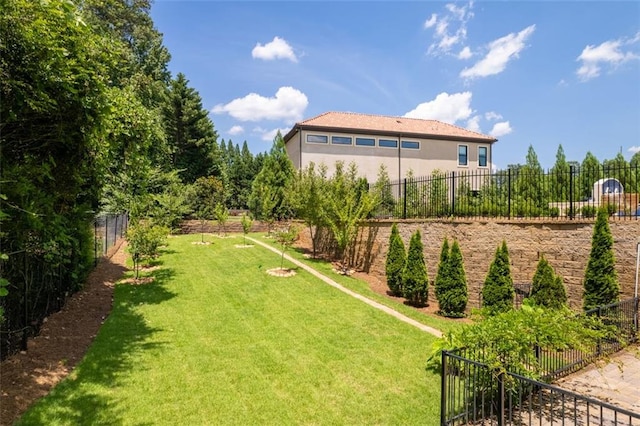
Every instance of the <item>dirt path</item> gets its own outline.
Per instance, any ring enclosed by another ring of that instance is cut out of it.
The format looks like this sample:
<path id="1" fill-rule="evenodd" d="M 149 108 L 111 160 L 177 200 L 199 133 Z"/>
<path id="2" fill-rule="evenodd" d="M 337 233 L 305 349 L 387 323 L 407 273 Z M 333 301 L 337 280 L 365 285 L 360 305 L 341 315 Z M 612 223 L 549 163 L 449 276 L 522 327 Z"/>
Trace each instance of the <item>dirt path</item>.
<path id="1" fill-rule="evenodd" d="M 124 250 L 127 243 L 123 243 L 110 258 L 104 258 L 89 276 L 85 287 L 69 299 L 63 309 L 47 318 L 38 336 L 28 341 L 28 350 L 17 354 L 0 363 L 0 425 L 12 425 L 33 402 L 45 395 L 60 381 L 67 376 L 84 356 L 105 319 L 111 311 L 114 285 L 127 269 L 125 265 L 126 255 Z"/>

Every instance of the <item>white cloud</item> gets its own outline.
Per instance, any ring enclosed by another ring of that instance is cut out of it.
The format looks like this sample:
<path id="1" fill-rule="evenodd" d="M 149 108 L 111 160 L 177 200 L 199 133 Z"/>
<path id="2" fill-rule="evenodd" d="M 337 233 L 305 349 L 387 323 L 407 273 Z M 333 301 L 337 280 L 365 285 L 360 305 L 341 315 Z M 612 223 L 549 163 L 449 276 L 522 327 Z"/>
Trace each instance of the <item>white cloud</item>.
<path id="1" fill-rule="evenodd" d="M 479 121 L 480 123 L 481 116 L 479 115 L 475 115 L 468 120 L 466 126 L 467 129 L 476 132 L 481 132 L 480 126 Z"/>
<path id="2" fill-rule="evenodd" d="M 507 121 L 503 122 L 499 122 L 494 125 L 492 129 L 489 133 L 492 136 L 497 138 L 508 134 L 512 132 L 513 130 L 510 125 L 510 121 Z"/>
<path id="3" fill-rule="evenodd" d="M 632 153 L 636 154 L 634 153 L 640 152 L 640 146 L 630 146 L 632 147 L 628 148 L 628 152 Z"/>
<path id="4" fill-rule="evenodd" d="M 226 104 L 218 104 L 212 109 L 212 113 L 219 114 L 227 113 L 237 120 L 244 121 L 281 120 L 291 123 L 301 119 L 305 110 L 308 105 L 308 100 L 306 95 L 297 89 L 290 87 L 280 87 L 274 97 L 264 97 L 255 93 L 251 93 L 242 98 L 235 99 Z"/>
<path id="5" fill-rule="evenodd" d="M 471 58 L 473 54 L 468 46 L 466 46 L 458 53 L 457 58 L 463 60 Z"/>
<path id="6" fill-rule="evenodd" d="M 629 39 L 608 40 L 597 46 L 591 45 L 587 45 L 577 59 L 581 64 L 576 72 L 579 79 L 584 82 L 599 76 L 604 66 L 612 69 L 628 61 L 640 58 L 631 48 L 624 49 L 625 47 L 634 45 L 640 41 L 640 32 L 633 37 Z"/>
<path id="7" fill-rule="evenodd" d="M 261 136 L 262 141 L 272 142 L 279 131 L 280 131 L 283 136 L 285 135 L 286 131 L 282 129 L 277 128 L 270 130 L 264 130 Z"/>
<path id="8" fill-rule="evenodd" d="M 492 111 L 485 113 L 485 118 L 490 121 L 498 120 L 503 118 L 503 116 L 502 115 Z"/>
<path id="9" fill-rule="evenodd" d="M 252 51 L 252 57 L 265 60 L 284 59 L 288 59 L 296 63 L 298 60 L 291 46 L 287 42 L 286 40 L 276 36 L 272 41 L 263 45 L 258 42 Z"/>
<path id="10" fill-rule="evenodd" d="M 470 79 L 498 74 L 503 71 L 510 60 L 518 57 L 520 52 L 526 47 L 525 43 L 535 30 L 535 25 L 531 25 L 518 33 L 512 33 L 490 42 L 488 46 L 489 50 L 486 56 L 471 67 L 463 69 L 460 74 L 461 77 Z"/>
<path id="11" fill-rule="evenodd" d="M 437 55 L 442 54 L 449 54 L 453 47 L 465 41 L 467 34 L 467 22 L 474 16 L 472 11 L 473 5 L 473 0 L 462 6 L 457 6 L 452 3 L 444 5 L 447 11 L 441 15 L 433 13 L 424 25 L 425 29 L 435 28 L 433 37 L 435 40 L 430 46 L 428 50 L 429 54 Z"/>
<path id="12" fill-rule="evenodd" d="M 235 125 L 231 127 L 228 132 L 231 135 L 238 135 L 243 133 L 244 132 L 244 128 L 243 127 L 238 125 Z"/>
<path id="13" fill-rule="evenodd" d="M 425 22 L 424 27 L 427 29 L 432 27 L 436 24 L 437 20 L 437 14 L 433 13 L 430 18 L 426 21 Z"/>
<path id="14" fill-rule="evenodd" d="M 445 92 L 438 94 L 434 100 L 419 104 L 416 108 L 403 116 L 410 118 L 417 118 L 437 120 L 452 124 L 460 120 L 467 120 L 474 113 L 470 106 L 472 95 L 469 91 L 461 93 L 449 94 Z"/>

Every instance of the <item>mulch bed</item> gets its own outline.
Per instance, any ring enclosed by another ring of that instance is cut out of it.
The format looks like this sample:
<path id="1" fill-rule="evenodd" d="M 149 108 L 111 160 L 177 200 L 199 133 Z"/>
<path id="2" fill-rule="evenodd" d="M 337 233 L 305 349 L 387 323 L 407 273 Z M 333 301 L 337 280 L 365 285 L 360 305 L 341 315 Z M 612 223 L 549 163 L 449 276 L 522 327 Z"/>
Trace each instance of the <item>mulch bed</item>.
<path id="1" fill-rule="evenodd" d="M 84 356 L 102 324 L 111 311 L 113 298 L 114 285 L 123 275 L 127 269 L 125 265 L 126 255 L 124 250 L 126 243 L 123 242 L 110 258 L 103 258 L 88 278 L 84 288 L 69 298 L 62 310 L 48 317 L 40 330 L 40 334 L 28 342 L 28 350 L 9 357 L 0 364 L 0 425 L 11 425 L 22 415 L 33 402 L 44 396 L 59 382 L 67 376 Z"/>

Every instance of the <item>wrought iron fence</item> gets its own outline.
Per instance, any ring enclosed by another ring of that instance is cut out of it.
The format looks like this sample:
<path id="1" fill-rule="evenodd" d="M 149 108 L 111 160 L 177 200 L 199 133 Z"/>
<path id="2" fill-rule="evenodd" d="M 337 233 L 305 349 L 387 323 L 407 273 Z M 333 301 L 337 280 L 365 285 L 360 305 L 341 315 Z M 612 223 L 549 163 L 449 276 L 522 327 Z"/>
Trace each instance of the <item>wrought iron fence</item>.
<path id="1" fill-rule="evenodd" d="M 542 218 L 565 219 L 593 219 L 600 207 L 607 208 L 611 216 L 621 219 L 636 219 L 640 214 L 640 169 L 636 166 L 602 166 L 590 168 L 572 165 L 563 170 L 533 170 L 525 166 L 517 169 L 508 169 L 492 173 L 488 171 L 474 171 L 434 172 L 431 176 L 421 177 L 410 176 L 399 181 L 393 181 L 386 185 L 371 185 L 379 194 L 381 202 L 374 214 L 378 218 L 430 218 L 453 217 L 478 218 Z"/>
<path id="2" fill-rule="evenodd" d="M 567 391 L 546 383 L 522 376 L 523 371 L 510 371 L 506 373 L 492 370 L 485 362 L 483 350 L 460 349 L 455 351 L 443 351 L 441 376 L 441 425 L 485 423 L 492 424 L 546 424 L 553 421 L 576 424 L 640 424 L 640 413 L 634 413 L 610 404 Z M 540 372 L 542 380 L 551 381 L 575 372 L 602 355 L 616 352 L 628 343 L 638 341 L 639 299 L 635 298 L 586 311 L 585 315 L 596 315 L 607 325 L 615 328 L 617 338 L 602 339 L 587 350 L 573 350 L 557 351 L 533 346 L 528 359 L 522 360 L 524 365 L 536 365 Z"/>
<path id="3" fill-rule="evenodd" d="M 37 245 L 10 253 L 7 259 L 0 259 L 0 270 L 3 277 L 10 277 L 11 288 L 7 297 L 0 298 L 0 302 L 4 309 L 4 321 L 0 326 L 0 360 L 20 350 L 26 350 L 28 337 L 37 335 L 45 317 L 60 310 L 64 305 L 68 296 L 80 289 L 82 277 L 73 275 L 67 265 L 87 265 L 84 270 L 87 274 L 91 268 L 92 253 L 94 266 L 125 234 L 128 224 L 127 214 L 121 215 L 101 215 L 95 218 L 94 226 L 93 247 L 78 247 L 77 250 L 58 252 L 55 242 L 41 247 Z"/>

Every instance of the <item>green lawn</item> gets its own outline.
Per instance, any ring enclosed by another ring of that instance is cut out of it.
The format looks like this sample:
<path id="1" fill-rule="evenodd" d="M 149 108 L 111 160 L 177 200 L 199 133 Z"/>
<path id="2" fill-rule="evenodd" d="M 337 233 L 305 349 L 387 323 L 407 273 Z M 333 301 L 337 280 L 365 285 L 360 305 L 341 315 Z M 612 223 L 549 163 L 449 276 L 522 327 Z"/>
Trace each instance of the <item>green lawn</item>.
<path id="1" fill-rule="evenodd" d="M 117 284 L 115 292 L 114 308 L 85 358 L 70 376 L 24 415 L 19 424 L 117 425 L 290 424 L 439 424 L 439 377 L 423 368 L 434 337 L 371 307 L 323 283 L 301 269 L 295 277 L 278 278 L 267 275 L 265 270 L 279 266 L 279 256 L 261 247 L 239 249 L 233 246 L 242 243 L 242 236 L 225 239 L 208 237 L 214 244 L 207 246 L 190 244 L 200 240 L 200 235 L 173 237 L 160 259 L 161 269 L 152 272 L 157 281 L 146 285 Z"/>

